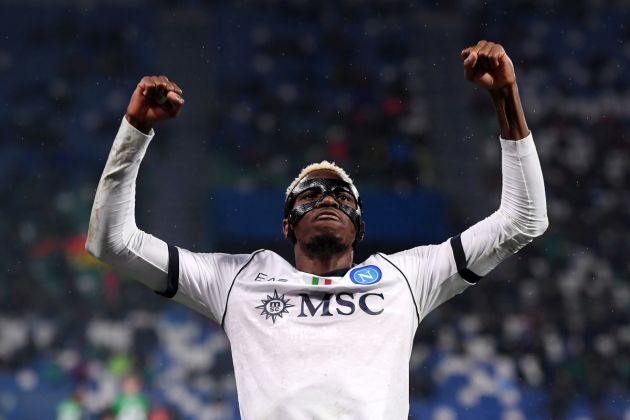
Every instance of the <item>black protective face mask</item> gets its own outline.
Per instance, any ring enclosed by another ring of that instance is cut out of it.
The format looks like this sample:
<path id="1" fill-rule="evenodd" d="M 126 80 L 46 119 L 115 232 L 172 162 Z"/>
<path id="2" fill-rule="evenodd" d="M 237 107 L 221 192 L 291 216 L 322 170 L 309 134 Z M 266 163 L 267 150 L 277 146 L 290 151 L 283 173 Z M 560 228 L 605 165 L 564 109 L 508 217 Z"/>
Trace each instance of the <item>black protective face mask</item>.
<path id="1" fill-rule="evenodd" d="M 294 227 L 305 214 L 318 207 L 321 202 L 327 195 L 331 195 L 335 199 L 339 205 L 339 209 L 350 218 L 356 229 L 356 235 L 353 244 L 353 249 L 363 238 L 365 229 L 365 225 L 362 216 L 361 202 L 359 197 L 355 196 L 350 184 L 340 179 L 320 178 L 315 178 L 301 181 L 285 199 L 284 216 L 288 220 L 290 237 L 295 242 Z M 308 190 L 312 190 L 313 196 L 313 200 L 309 202 L 293 208 L 294 203 L 299 195 Z M 356 201 L 357 207 L 356 209 L 345 204 L 340 200 L 341 196 L 348 194 Z"/>

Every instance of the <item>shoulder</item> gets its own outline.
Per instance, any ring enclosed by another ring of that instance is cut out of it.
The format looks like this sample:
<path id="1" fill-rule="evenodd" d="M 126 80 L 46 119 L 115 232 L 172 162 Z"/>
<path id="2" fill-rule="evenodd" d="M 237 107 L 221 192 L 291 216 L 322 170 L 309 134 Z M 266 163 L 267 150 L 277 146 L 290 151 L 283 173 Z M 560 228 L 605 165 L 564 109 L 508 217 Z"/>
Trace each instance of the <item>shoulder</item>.
<path id="1" fill-rule="evenodd" d="M 410 258 L 423 258 L 439 252 L 446 247 L 450 249 L 449 241 L 450 239 L 440 244 L 430 244 L 418 246 L 391 253 L 378 252 L 369 258 L 376 257 L 393 261 L 402 260 Z"/>
<path id="2" fill-rule="evenodd" d="M 417 271 L 420 267 L 429 268 L 444 264 L 448 265 L 453 263 L 453 253 L 451 243 L 451 237 L 449 239 L 439 244 L 430 244 L 415 247 L 389 254 L 383 253 L 378 253 L 373 256 L 382 260 L 382 261 L 408 273 Z"/>
<path id="3" fill-rule="evenodd" d="M 270 251 L 262 249 L 246 254 L 235 254 L 215 252 L 194 252 L 181 248 L 177 248 L 180 268 L 185 271 L 190 270 L 196 270 L 209 269 L 213 271 L 226 272 L 237 270 L 256 262 L 263 262 Z"/>
<path id="4" fill-rule="evenodd" d="M 291 266 L 291 264 L 278 254 L 270 250 L 264 249 L 260 249 L 247 254 L 212 253 L 196 254 L 202 258 L 209 261 L 218 266 L 223 266 L 227 265 L 237 268 L 249 265 L 287 265 Z"/>

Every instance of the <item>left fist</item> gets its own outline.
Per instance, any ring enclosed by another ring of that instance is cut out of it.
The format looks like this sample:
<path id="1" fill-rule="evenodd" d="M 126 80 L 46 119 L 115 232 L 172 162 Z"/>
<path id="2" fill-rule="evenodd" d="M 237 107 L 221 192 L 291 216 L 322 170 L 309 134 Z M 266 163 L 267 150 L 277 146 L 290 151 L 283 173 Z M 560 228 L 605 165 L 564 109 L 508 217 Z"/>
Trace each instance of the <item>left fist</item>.
<path id="1" fill-rule="evenodd" d="M 462 50 L 461 55 L 464 60 L 464 74 L 466 79 L 492 92 L 499 90 L 516 82 L 516 78 L 513 64 L 502 46 L 497 43 L 481 40 L 475 45 Z"/>

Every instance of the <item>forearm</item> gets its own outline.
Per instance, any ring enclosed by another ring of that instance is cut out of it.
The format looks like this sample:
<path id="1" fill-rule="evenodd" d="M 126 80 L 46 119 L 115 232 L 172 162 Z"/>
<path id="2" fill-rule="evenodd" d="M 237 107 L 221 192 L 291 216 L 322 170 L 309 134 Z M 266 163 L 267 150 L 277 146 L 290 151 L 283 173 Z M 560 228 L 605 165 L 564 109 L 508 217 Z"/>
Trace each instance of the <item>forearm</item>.
<path id="1" fill-rule="evenodd" d="M 501 139 L 502 155 L 502 194 L 499 212 L 508 218 L 521 233 L 534 237 L 542 234 L 548 225 L 545 193 L 543 176 L 535 145 L 531 133 L 521 141 L 513 141 Z"/>
<path id="2" fill-rule="evenodd" d="M 130 275 L 154 290 L 161 291 L 166 288 L 168 264 L 168 248 L 164 242 L 139 230 L 135 222 L 135 184 L 140 164 L 153 134 L 145 135 L 134 128 L 124 119 L 113 145 L 98 186 L 92 210 L 86 245 L 86 249 L 93 255 L 122 272 Z"/>
<path id="3" fill-rule="evenodd" d="M 502 156 L 503 190 L 499 209 L 492 215 L 463 232 L 461 238 L 469 268 L 477 275 L 484 276 L 499 263 L 525 246 L 545 231 L 548 225 L 543 177 L 535 146 L 531 134 L 520 141 L 501 140 Z"/>
<path id="4" fill-rule="evenodd" d="M 521 102 L 517 84 L 515 82 L 498 90 L 490 92 L 494 104 L 501 137 L 508 140 L 520 140 L 526 138 L 529 132 Z"/>

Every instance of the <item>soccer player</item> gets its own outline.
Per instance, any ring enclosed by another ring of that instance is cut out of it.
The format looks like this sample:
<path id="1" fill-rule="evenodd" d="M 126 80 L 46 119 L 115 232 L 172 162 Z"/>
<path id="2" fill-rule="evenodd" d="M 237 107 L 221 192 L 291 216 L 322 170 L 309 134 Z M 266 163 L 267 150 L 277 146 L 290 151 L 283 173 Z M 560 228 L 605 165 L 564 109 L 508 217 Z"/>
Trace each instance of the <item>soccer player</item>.
<path id="1" fill-rule="evenodd" d="M 503 188 L 500 207 L 492 215 L 439 245 L 421 246 L 389 255 L 379 253 L 355 264 L 352 254 L 363 234 L 362 204 L 358 190 L 344 170 L 326 161 L 307 166 L 287 188 L 283 226 L 284 235 L 294 243 L 295 267 L 269 249 L 246 254 L 195 253 L 169 245 L 137 228 L 134 220 L 135 181 L 142 158 L 154 134 L 153 124 L 178 115 L 184 103 L 180 87 L 163 76 L 144 77 L 134 91 L 96 192 L 86 247 L 90 253 L 163 295 L 182 303 L 221 324 L 231 343 L 241 415 L 246 419 L 402 419 L 408 417 L 408 369 L 414 334 L 421 320 L 435 307 L 474 284 L 491 269 L 543 233 L 547 227 L 546 204 L 542 174 L 533 139 L 527 127 L 518 92 L 513 64 L 500 44 L 483 41 L 461 51 L 466 79 L 488 90 L 496 109 L 501 137 Z"/>

